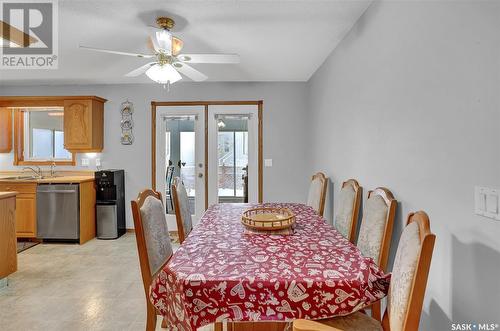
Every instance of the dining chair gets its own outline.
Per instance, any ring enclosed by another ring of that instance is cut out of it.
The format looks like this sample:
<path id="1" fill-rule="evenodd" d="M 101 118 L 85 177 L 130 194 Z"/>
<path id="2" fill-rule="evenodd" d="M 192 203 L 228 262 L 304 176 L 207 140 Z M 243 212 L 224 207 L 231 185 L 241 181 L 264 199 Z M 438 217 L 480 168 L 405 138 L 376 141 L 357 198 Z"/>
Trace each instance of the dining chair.
<path id="1" fill-rule="evenodd" d="M 179 177 L 175 177 L 172 184 L 172 194 L 174 202 L 174 208 L 176 216 L 177 225 L 179 241 L 181 245 L 191 231 L 193 227 L 192 222 L 192 218 L 191 213 L 189 207 L 189 201 L 186 189 Z"/>
<path id="2" fill-rule="evenodd" d="M 309 189 L 307 201 L 307 205 L 311 207 L 321 216 L 323 216 L 325 205 L 326 193 L 327 189 L 328 179 L 322 172 L 318 172 L 312 176 L 312 178 Z"/>
<path id="3" fill-rule="evenodd" d="M 357 246 L 365 257 L 371 257 L 380 268 L 385 271 L 389 254 L 397 202 L 391 191 L 383 187 L 379 187 L 369 192 L 363 211 L 363 215 L 357 242 Z M 371 316 L 379 320 L 381 319 L 380 300 L 371 306 Z"/>
<path id="4" fill-rule="evenodd" d="M 294 320 L 293 325 L 293 331 L 369 331 L 373 330 L 392 331 L 411 331 L 418 330 L 420 317 L 435 240 L 435 236 L 430 230 L 430 223 L 427 214 L 422 211 L 408 214 L 407 224 L 401 235 L 396 254 L 388 295 L 388 304 L 381 322 L 359 311 L 350 315 L 317 321 L 303 320 Z"/>
<path id="5" fill-rule="evenodd" d="M 335 214 L 335 228 L 347 239 L 354 244 L 355 239 L 360 206 L 362 195 L 362 188 L 354 178 L 343 182 L 339 195 L 337 207 L 337 211 Z"/>
<path id="6" fill-rule="evenodd" d="M 169 260 L 173 254 L 173 250 L 166 221 L 165 212 L 160 193 L 148 189 L 139 193 L 137 199 L 131 201 L 132 210 L 141 271 L 146 298 L 147 310 L 147 314 L 146 331 L 151 331 L 156 329 L 157 312 L 155 308 L 149 300 L 149 290 L 152 280 L 155 275 Z M 162 322 L 162 327 L 166 327 L 165 318 Z"/>

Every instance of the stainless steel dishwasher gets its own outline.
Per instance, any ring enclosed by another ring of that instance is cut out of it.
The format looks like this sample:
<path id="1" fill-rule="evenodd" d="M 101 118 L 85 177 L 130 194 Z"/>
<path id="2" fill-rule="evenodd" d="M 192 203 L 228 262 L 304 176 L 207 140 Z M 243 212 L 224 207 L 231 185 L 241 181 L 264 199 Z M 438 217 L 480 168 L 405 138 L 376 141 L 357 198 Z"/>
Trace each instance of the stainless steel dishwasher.
<path id="1" fill-rule="evenodd" d="M 37 237 L 41 239 L 56 240 L 79 240 L 79 184 L 39 184 L 37 188 Z"/>

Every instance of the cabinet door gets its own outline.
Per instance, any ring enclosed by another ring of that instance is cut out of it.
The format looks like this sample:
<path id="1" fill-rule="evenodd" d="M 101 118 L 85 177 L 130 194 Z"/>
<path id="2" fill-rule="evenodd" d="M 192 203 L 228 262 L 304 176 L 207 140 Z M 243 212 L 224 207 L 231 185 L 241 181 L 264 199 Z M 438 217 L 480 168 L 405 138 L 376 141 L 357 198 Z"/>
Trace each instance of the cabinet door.
<path id="1" fill-rule="evenodd" d="M 17 237 L 36 237 L 36 204 L 35 195 L 29 194 L 19 194 L 16 199 L 16 212 L 15 216 L 16 222 L 16 231 Z"/>
<path id="2" fill-rule="evenodd" d="M 5 108 L 0 108 L 0 153 L 9 153 L 12 148 L 12 113 L 11 109 Z"/>
<path id="3" fill-rule="evenodd" d="M 65 100 L 64 105 L 64 145 L 67 150 L 75 150 L 88 149 L 92 148 L 92 100 Z"/>

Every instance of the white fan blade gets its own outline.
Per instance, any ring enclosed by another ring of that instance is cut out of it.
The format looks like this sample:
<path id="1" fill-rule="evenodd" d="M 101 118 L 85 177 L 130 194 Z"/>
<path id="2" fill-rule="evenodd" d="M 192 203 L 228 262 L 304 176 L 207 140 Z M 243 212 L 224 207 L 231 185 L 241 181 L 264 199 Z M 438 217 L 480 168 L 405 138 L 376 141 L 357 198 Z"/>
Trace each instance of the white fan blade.
<path id="1" fill-rule="evenodd" d="M 239 55 L 235 54 L 181 54 L 177 56 L 178 61 L 189 63 L 211 63 L 216 64 L 235 63 L 239 63 L 240 59 Z"/>
<path id="2" fill-rule="evenodd" d="M 129 77 L 136 77 L 146 72 L 149 68 L 157 63 L 158 62 L 150 62 L 136 69 L 131 71 L 124 76 Z"/>
<path id="3" fill-rule="evenodd" d="M 97 48 L 94 48 L 80 45 L 79 47 L 83 49 L 100 52 L 107 53 L 122 55 L 138 57 L 143 58 L 152 58 L 155 56 L 153 55 L 137 53 L 133 53 L 117 51 L 110 50 Z"/>
<path id="4" fill-rule="evenodd" d="M 180 72 L 194 81 L 198 82 L 206 80 L 208 77 L 202 73 L 190 66 L 184 63 L 177 62 L 173 64 L 174 68 Z"/>

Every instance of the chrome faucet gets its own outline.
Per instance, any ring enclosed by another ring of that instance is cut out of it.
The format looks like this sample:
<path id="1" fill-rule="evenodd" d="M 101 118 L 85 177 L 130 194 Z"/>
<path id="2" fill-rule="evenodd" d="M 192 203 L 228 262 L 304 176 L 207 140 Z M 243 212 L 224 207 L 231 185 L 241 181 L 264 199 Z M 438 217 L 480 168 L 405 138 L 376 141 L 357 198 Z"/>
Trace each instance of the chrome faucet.
<path id="1" fill-rule="evenodd" d="M 38 170 L 36 170 L 32 167 L 26 166 L 28 167 L 23 167 L 23 171 L 28 170 L 30 170 L 35 173 L 36 177 L 41 178 L 42 176 L 42 171 L 40 167 L 38 166 L 34 166 Z"/>
<path id="2" fill-rule="evenodd" d="M 55 177 L 55 171 L 56 163 L 54 162 L 53 161 L 50 167 L 50 175 L 51 177 Z"/>

